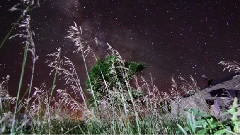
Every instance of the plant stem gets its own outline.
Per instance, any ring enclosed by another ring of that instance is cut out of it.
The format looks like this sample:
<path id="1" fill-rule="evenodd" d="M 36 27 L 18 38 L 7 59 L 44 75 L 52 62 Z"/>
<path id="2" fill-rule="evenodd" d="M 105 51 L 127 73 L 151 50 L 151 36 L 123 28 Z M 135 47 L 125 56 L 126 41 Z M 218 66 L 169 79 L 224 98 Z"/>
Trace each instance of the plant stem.
<path id="1" fill-rule="evenodd" d="M 54 90 L 56 86 L 56 82 L 58 71 L 58 67 L 60 63 L 60 57 L 61 49 L 59 52 L 59 56 L 57 60 L 57 66 L 55 68 L 55 72 L 53 80 L 52 85 L 50 96 L 48 99 L 48 106 L 47 104 L 48 108 L 47 106 L 48 111 L 47 109 L 49 117 L 48 117 L 49 131 L 49 135 L 51 131 L 50 127 L 51 125 L 51 115 L 50 108 L 51 100 L 53 93 Z"/>
<path id="2" fill-rule="evenodd" d="M 6 41 L 10 36 L 13 31 L 16 27 L 17 25 L 20 21 L 25 15 L 29 10 L 30 12 L 30 5 L 28 5 L 25 10 L 22 10 L 27 12 L 25 12 L 20 16 L 16 22 L 17 23 L 14 23 L 13 27 L 12 27 L 4 38 L 0 45 L 0 50 L 2 48 Z"/>
<path id="3" fill-rule="evenodd" d="M 18 22 L 23 18 L 22 14 L 18 19 L 17 21 L 9 31 L 5 37 L 4 38 L 0 45 L 0 49 L 1 49 L 6 41 L 10 36 L 13 31 L 16 27 Z"/>
<path id="4" fill-rule="evenodd" d="M 23 78 L 26 64 L 28 50 L 29 46 L 29 42 L 27 42 L 25 46 L 24 53 L 23 63 L 22 65 L 21 74 L 19 82 L 18 90 L 16 99 L 16 103 L 14 113 L 12 126 L 11 130 L 11 134 L 15 133 L 14 132 L 15 120 L 17 111 L 18 103 L 19 98 L 22 85 Z"/>

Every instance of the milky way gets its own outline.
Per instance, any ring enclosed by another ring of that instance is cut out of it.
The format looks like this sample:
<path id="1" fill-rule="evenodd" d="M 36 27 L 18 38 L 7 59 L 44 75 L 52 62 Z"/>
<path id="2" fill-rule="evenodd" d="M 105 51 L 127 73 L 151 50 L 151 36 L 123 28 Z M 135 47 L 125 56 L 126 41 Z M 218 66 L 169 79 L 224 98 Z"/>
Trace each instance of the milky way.
<path id="1" fill-rule="evenodd" d="M 32 18 L 32 27 L 36 34 L 35 38 L 37 54 L 41 57 L 37 64 L 36 79 L 36 85 L 43 81 L 48 82 L 48 76 L 49 70 L 44 62 L 47 54 L 54 52 L 57 47 L 62 47 L 66 56 L 73 60 L 78 69 L 79 74 L 84 77 L 82 61 L 78 55 L 72 53 L 73 47 L 69 44 L 73 44 L 65 38 L 69 27 L 75 22 L 83 27 L 85 34 L 85 38 L 94 50 L 98 57 L 102 57 L 106 54 L 105 47 L 106 43 L 111 44 L 114 48 L 118 50 L 123 57 L 128 60 L 141 61 L 147 64 L 147 68 L 143 73 L 148 79 L 150 72 L 155 79 L 154 83 L 162 90 L 166 91 L 169 87 L 170 77 L 180 75 L 187 77 L 190 75 L 199 80 L 203 73 L 211 78 L 218 78 L 229 73 L 222 71 L 223 67 L 217 64 L 222 60 L 239 61 L 240 47 L 240 1 L 236 0 L 217 0 L 213 1 L 207 0 L 183 0 L 185 1 L 169 0 L 165 1 L 159 0 L 100 0 L 46 0 L 41 3 L 41 7 L 36 9 L 31 12 Z M 11 84 L 15 85 L 19 78 L 23 48 L 18 42 L 18 40 L 12 40 L 7 42 L 5 46 L 0 49 L 0 63 L 5 65 L 1 67 L 0 75 L 4 76 L 8 74 L 15 77 L 11 77 Z M 13 23 L 18 17 L 18 13 L 10 13 L 7 9 L 14 5 L 15 1 L 5 1 L 1 0 L 0 5 L 1 10 L 0 15 L 0 28 L 1 26 L 0 40 L 2 40 Z M 97 38 L 99 45 L 94 44 Z"/>

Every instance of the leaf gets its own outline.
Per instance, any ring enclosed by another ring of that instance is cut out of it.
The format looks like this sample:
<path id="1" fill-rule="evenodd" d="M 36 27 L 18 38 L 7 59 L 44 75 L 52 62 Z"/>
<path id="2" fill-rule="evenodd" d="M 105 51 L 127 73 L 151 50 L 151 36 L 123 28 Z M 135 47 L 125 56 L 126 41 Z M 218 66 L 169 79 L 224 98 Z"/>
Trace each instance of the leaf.
<path id="1" fill-rule="evenodd" d="M 222 134 L 226 134 L 226 132 L 227 134 L 226 129 L 222 129 L 217 131 L 213 134 L 215 135 Z"/>
<path id="2" fill-rule="evenodd" d="M 206 120 L 204 119 L 199 119 L 201 120 L 197 120 L 196 123 L 197 126 L 202 126 L 200 127 L 206 128 L 207 124 L 208 124 Z"/>
<path id="3" fill-rule="evenodd" d="M 193 113 L 191 113 L 191 128 L 194 134 L 196 131 L 196 126 L 195 117 Z"/>
<path id="4" fill-rule="evenodd" d="M 207 130 L 205 128 L 200 130 L 196 133 L 199 134 L 207 134 Z"/>
<path id="5" fill-rule="evenodd" d="M 235 135 L 240 135 L 236 133 L 235 133 L 230 130 L 226 130 L 227 133 L 230 134 L 228 133 Z"/>
<path id="6" fill-rule="evenodd" d="M 231 127 L 229 126 L 225 126 L 225 130 L 228 131 L 230 130 L 231 132 Z"/>
<path id="7" fill-rule="evenodd" d="M 184 135 L 188 135 L 186 131 L 185 131 L 181 125 L 177 124 L 177 125 Z"/>

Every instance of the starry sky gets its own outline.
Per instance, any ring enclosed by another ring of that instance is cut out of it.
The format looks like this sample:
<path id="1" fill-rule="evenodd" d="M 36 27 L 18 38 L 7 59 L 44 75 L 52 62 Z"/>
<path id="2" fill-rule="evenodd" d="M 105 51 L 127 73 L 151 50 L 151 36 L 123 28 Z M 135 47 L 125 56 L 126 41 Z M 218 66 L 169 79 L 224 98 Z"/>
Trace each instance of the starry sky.
<path id="1" fill-rule="evenodd" d="M 105 46 L 107 42 L 120 52 L 124 59 L 132 61 L 140 61 L 146 63 L 147 67 L 143 72 L 142 75 L 149 79 L 150 73 L 154 79 L 154 84 L 158 86 L 159 90 L 166 91 L 170 88 L 171 77 L 181 75 L 187 78 L 191 75 L 196 79 L 200 81 L 203 74 L 211 78 L 219 78 L 229 73 L 222 71 L 223 67 L 217 64 L 222 60 L 239 61 L 240 47 L 240 0 L 131 0 L 46 0 L 41 2 L 41 7 L 31 11 L 32 22 L 31 23 L 35 36 L 34 40 L 39 58 L 36 65 L 37 66 L 34 85 L 39 86 L 40 83 L 52 81 L 48 74 L 50 71 L 45 63 L 47 54 L 52 53 L 59 47 L 61 47 L 64 55 L 70 58 L 78 68 L 77 71 L 83 80 L 85 76 L 82 60 L 78 54 L 73 53 L 73 45 L 66 37 L 68 28 L 75 22 L 83 27 L 85 33 L 84 38 L 93 49 L 98 57 L 100 58 L 106 55 Z M 13 39 L 6 42 L 3 48 L 0 49 L 0 75 L 3 77 L 10 73 L 10 89 L 15 89 L 20 76 L 23 51 L 23 46 L 20 39 Z M 18 19 L 20 13 L 8 11 L 17 2 L 13 0 L 1 0 L 0 5 L 0 42 L 11 28 L 12 24 Z M 31 59 L 29 59 L 27 64 L 27 69 L 24 81 L 27 84 L 30 78 L 29 74 L 31 70 Z M 99 46 L 94 45 L 95 37 L 98 40 Z M 18 33 L 17 28 L 12 33 Z M 93 63 L 89 63 L 89 67 L 93 65 Z"/>

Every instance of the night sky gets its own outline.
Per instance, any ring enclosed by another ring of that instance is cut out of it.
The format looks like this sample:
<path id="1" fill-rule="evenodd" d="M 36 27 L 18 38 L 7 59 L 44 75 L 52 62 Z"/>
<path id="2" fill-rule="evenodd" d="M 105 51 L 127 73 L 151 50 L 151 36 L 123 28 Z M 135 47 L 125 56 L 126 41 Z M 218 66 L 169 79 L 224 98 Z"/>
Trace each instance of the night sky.
<path id="1" fill-rule="evenodd" d="M 52 78 L 48 75 L 50 70 L 45 63 L 47 54 L 52 53 L 59 47 L 61 47 L 64 55 L 70 58 L 78 68 L 77 70 L 82 79 L 86 78 L 81 58 L 79 54 L 73 53 L 73 43 L 66 38 L 68 28 L 75 22 L 83 28 L 85 33 L 84 37 L 100 59 L 106 54 L 106 43 L 110 44 L 121 53 L 124 59 L 132 61 L 140 61 L 146 63 L 147 67 L 143 72 L 142 75 L 149 79 L 149 74 L 153 75 L 155 85 L 162 91 L 167 91 L 170 87 L 171 77 L 181 75 L 187 78 L 191 75 L 196 79 L 200 81 L 203 74 L 207 75 L 210 78 L 219 78 L 229 73 L 227 71 L 223 72 L 223 67 L 217 64 L 222 60 L 239 61 L 240 47 L 240 0 L 137 0 L 46 0 L 41 2 L 41 7 L 31 11 L 32 20 L 31 24 L 32 28 L 36 35 L 34 39 L 39 59 L 36 65 L 36 70 L 34 86 L 38 86 L 43 82 L 49 83 L 47 85 L 51 86 Z M 14 39 L 6 42 L 3 48 L 0 49 L 0 65 L 0 76 L 3 77 L 10 74 L 10 83 L 9 87 L 10 91 L 15 91 L 19 80 L 24 46 L 19 39 Z M 14 22 L 18 19 L 20 13 L 14 12 L 10 12 L 7 10 L 17 3 L 15 0 L 0 0 L 0 41 L 2 41 Z M 29 58 L 27 69 L 24 81 L 26 86 L 29 81 L 31 68 L 31 58 Z M 99 43 L 97 46 L 94 42 L 95 36 Z M 89 67 L 95 63 L 90 62 Z M 12 33 L 18 33 L 17 29 Z"/>

